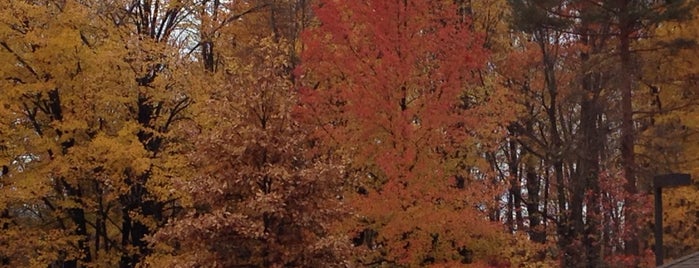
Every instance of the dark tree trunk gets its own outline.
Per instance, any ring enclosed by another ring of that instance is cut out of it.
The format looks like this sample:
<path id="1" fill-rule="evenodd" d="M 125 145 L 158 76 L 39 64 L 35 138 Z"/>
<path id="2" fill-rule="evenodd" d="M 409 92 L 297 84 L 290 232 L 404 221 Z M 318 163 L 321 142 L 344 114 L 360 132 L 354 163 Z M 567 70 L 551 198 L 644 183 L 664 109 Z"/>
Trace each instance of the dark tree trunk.
<path id="1" fill-rule="evenodd" d="M 546 239 L 546 232 L 544 228 L 541 228 L 541 224 L 543 220 L 542 214 L 539 208 L 540 202 L 540 191 L 541 182 L 536 173 L 533 163 L 526 163 L 525 173 L 528 197 L 527 207 L 527 211 L 529 215 L 529 234 L 532 241 L 539 243 L 545 243 Z"/>
<path id="2" fill-rule="evenodd" d="M 630 9 L 628 0 L 623 0 L 619 8 L 620 12 L 619 17 L 620 30 L 618 47 L 621 64 L 619 76 L 621 96 L 621 110 L 622 115 L 621 130 L 621 152 L 622 164 L 626 181 L 625 190 L 629 196 L 637 194 L 637 189 L 635 169 L 635 159 L 634 144 L 635 144 L 632 100 L 633 78 L 630 45 L 634 23 L 630 17 Z M 629 223 L 628 227 L 632 229 L 636 228 L 638 217 L 633 199 L 628 198 L 624 201 L 625 205 L 625 220 Z M 640 254 L 639 244 L 639 240 L 637 236 L 630 236 L 625 242 L 627 254 L 636 256 Z M 636 233 L 635 230 L 631 233 Z"/>

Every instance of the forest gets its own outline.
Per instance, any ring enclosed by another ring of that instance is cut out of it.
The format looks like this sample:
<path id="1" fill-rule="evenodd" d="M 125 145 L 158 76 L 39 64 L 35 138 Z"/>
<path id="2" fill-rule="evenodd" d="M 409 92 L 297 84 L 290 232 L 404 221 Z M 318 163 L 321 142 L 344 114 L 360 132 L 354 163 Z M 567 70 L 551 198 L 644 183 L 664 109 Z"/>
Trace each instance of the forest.
<path id="1" fill-rule="evenodd" d="M 664 249 L 666 261 L 699 252 L 699 1 L 687 0 L 1 0 L 0 11 L 0 267 L 638 267 L 654 267 L 653 176 L 682 172 L 693 175 L 693 185 L 663 190 Z"/>

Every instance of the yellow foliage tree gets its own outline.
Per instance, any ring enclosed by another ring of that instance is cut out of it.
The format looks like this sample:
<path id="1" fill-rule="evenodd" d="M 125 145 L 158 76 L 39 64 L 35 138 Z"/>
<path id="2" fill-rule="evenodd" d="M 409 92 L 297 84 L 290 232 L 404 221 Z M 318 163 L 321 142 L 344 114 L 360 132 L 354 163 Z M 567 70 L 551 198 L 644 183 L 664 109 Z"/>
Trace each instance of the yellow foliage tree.
<path id="1" fill-rule="evenodd" d="M 644 48 L 650 50 L 647 67 L 644 71 L 646 78 L 644 89 L 638 96 L 639 113 L 643 119 L 642 144 L 639 148 L 639 153 L 649 177 L 660 174 L 680 172 L 691 174 L 694 182 L 692 186 L 688 186 L 663 190 L 664 222 L 664 241 L 666 258 L 673 259 L 695 252 L 699 247 L 699 212 L 699 145 L 696 141 L 699 137 L 699 91 L 696 86 L 699 81 L 699 53 L 697 53 L 697 40 L 699 40 L 699 8 L 695 6 L 692 12 L 693 19 L 683 22 L 670 22 L 659 26 L 654 32 L 656 40 L 644 43 Z M 665 45 L 666 49 L 655 49 Z"/>
<path id="2" fill-rule="evenodd" d="M 122 13 L 121 21 L 109 16 L 120 14 L 118 9 L 102 14 L 100 10 L 111 7 L 109 3 L 82 1 L 13 1 L 0 3 L 0 56 L 5 64 L 0 67 L 1 82 L 3 91 L 0 134 L 2 133 L 2 161 L 6 165 L 0 182 L 3 235 L 0 239 L 2 262 L 13 266 L 37 266 L 60 265 L 64 267 L 133 265 L 149 251 L 143 238 L 176 211 L 178 194 L 171 190 L 169 179 L 178 169 L 180 142 L 173 138 L 175 129 L 189 103 L 182 74 L 176 74 L 175 50 L 133 33 L 129 19 L 134 13 Z"/>

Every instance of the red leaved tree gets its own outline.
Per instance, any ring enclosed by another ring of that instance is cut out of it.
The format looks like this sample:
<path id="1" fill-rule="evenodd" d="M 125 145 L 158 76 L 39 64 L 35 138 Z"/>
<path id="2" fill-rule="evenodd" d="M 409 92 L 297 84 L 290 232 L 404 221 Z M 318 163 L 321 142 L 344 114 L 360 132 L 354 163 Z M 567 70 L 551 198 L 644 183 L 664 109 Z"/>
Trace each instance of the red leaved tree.
<path id="1" fill-rule="evenodd" d="M 493 188 L 479 167 L 478 148 L 483 148 L 498 132 L 498 122 L 506 109 L 495 110 L 494 105 L 505 103 L 504 95 L 483 77 L 487 56 L 480 37 L 472 32 L 465 15 L 449 1 L 405 0 L 335 1 L 321 1 L 315 12 L 320 25 L 305 32 L 302 38 L 305 46 L 297 73 L 300 83 L 301 98 L 297 114 L 302 121 L 315 128 L 318 148 L 348 157 L 355 176 L 348 183 L 351 189 L 346 197 L 358 211 L 358 217 L 348 228 L 356 234 L 355 245 L 367 245 L 370 253 L 359 261 L 366 263 L 426 264 L 430 263 L 467 262 L 493 254 L 500 238 L 498 228 L 489 224 L 481 212 L 494 199 Z"/>

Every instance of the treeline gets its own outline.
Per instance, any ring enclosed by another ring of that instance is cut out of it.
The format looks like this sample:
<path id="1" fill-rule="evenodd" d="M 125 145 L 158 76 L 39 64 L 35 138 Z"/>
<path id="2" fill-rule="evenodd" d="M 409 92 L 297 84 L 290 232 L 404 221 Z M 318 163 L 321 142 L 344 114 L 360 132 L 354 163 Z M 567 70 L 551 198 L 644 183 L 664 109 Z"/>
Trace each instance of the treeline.
<path id="1" fill-rule="evenodd" d="M 0 3 L 0 121 L 0 265 L 11 267 L 414 267 L 422 266 L 531 267 L 652 267 L 651 178 L 658 173 L 683 172 L 698 176 L 699 70 L 697 5 L 694 1 L 460 0 L 343 1 L 327 0 L 108 0 L 8 0 Z M 699 198 L 697 185 L 666 191 L 666 254 L 672 259 L 698 250 Z"/>

